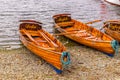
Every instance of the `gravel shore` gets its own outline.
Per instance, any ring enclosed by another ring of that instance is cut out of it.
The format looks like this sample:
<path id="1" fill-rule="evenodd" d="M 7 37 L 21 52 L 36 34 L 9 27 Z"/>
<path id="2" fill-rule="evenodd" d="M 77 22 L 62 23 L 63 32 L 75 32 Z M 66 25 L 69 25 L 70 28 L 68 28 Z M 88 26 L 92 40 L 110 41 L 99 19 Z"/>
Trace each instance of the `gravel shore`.
<path id="1" fill-rule="evenodd" d="M 35 55 L 24 47 L 19 49 L 13 50 L 7 50 L 9 51 L 1 50 L 0 53 L 0 80 L 119 80 L 120 78 L 120 56 L 119 54 L 114 56 L 112 58 L 104 54 L 103 53 L 88 47 L 79 45 L 81 46 L 76 46 L 68 47 L 68 50 L 71 54 L 72 63 L 71 64 L 67 70 L 63 70 L 65 71 L 60 75 L 56 74 L 56 72 L 43 60 L 39 57 Z"/>

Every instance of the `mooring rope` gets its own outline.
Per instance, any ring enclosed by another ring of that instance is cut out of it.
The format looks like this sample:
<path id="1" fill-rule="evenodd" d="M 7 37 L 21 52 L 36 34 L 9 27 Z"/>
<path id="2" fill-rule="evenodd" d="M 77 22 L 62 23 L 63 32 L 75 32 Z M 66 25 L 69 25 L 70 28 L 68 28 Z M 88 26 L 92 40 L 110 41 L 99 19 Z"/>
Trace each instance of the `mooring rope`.
<path id="1" fill-rule="evenodd" d="M 111 43 L 112 47 L 115 51 L 116 54 L 118 54 L 119 44 L 119 42 L 115 40 L 114 39 Z"/>
<path id="2" fill-rule="evenodd" d="M 66 66 L 69 65 L 71 63 L 70 58 L 70 53 L 68 52 L 62 52 L 61 59 L 60 59 L 62 63 L 64 68 L 68 67 Z M 68 60 L 64 61 L 64 57 L 68 58 L 66 59 Z"/>

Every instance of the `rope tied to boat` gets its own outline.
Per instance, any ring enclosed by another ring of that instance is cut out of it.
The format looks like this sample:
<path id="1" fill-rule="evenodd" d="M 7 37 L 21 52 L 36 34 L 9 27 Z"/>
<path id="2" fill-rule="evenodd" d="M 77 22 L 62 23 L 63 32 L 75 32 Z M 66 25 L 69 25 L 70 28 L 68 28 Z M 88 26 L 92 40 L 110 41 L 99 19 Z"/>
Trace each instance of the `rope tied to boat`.
<path id="1" fill-rule="evenodd" d="M 116 54 L 118 54 L 119 42 L 115 40 L 114 39 L 111 43 L 112 47 L 115 51 Z"/>
<path id="2" fill-rule="evenodd" d="M 71 61 L 70 60 L 70 53 L 68 52 L 62 52 L 61 59 L 60 60 L 62 63 L 64 68 L 68 67 L 66 66 L 69 65 Z"/>

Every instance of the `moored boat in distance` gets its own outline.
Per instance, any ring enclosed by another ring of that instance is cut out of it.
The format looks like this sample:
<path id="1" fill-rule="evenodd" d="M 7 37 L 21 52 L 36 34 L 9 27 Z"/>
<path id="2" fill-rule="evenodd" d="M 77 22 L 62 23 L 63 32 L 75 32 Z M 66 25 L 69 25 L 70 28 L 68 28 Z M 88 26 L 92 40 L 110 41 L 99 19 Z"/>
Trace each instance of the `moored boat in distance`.
<path id="1" fill-rule="evenodd" d="M 118 42 L 108 35 L 93 27 L 89 26 L 86 24 L 79 21 L 75 20 L 71 18 L 71 14 L 56 14 L 58 15 L 54 15 L 53 18 L 55 23 L 54 27 L 59 31 L 62 33 L 58 34 L 54 34 L 57 35 L 63 35 L 79 43 L 93 48 L 108 54 L 110 56 L 114 56 L 114 55 L 118 50 L 118 46 L 119 46 Z"/>
<path id="2" fill-rule="evenodd" d="M 103 28 L 106 34 L 110 35 L 112 37 L 116 40 L 120 42 L 120 20 L 111 20 L 104 22 L 104 24 Z"/>
<path id="3" fill-rule="evenodd" d="M 68 66 L 70 63 L 70 56 L 69 52 L 66 52 L 66 48 L 55 38 L 49 33 L 47 32 L 43 29 L 42 30 L 42 25 L 41 25 L 42 23 L 32 20 L 20 20 L 21 23 L 19 29 L 20 35 L 20 39 L 21 41 L 24 45 L 26 47 L 35 54 L 39 56 L 50 64 L 58 74 L 62 72 L 66 66 Z"/>
<path id="4" fill-rule="evenodd" d="M 120 0 L 104 0 L 104 1 L 114 5 L 120 6 Z"/>

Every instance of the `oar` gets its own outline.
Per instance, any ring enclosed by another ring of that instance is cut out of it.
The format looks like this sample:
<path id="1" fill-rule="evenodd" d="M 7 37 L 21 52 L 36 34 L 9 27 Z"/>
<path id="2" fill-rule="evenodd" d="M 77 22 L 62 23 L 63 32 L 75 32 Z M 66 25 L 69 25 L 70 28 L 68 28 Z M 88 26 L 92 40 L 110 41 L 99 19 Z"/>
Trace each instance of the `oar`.
<path id="1" fill-rule="evenodd" d="M 93 21 L 87 22 L 84 24 L 92 24 L 93 23 L 103 21 L 101 20 L 95 20 Z"/>
<path id="2" fill-rule="evenodd" d="M 42 49 L 49 50 L 57 50 L 54 48 L 43 48 L 42 46 Z"/>
<path id="3" fill-rule="evenodd" d="M 79 31 L 71 32 L 72 31 L 68 32 L 70 31 L 61 33 L 56 34 L 52 34 L 55 36 L 68 35 L 73 34 L 77 34 L 75 33 L 80 32 L 81 33 L 87 31 L 85 30 L 77 30 Z"/>
<path id="4" fill-rule="evenodd" d="M 65 33 L 53 34 L 53 36 L 58 36 L 65 35 L 76 34 L 75 32 L 73 33 L 74 32 L 70 33 Z"/>
<path id="5" fill-rule="evenodd" d="M 120 20 L 107 20 L 109 21 L 105 21 L 108 22 L 120 22 Z"/>
<path id="6" fill-rule="evenodd" d="M 65 32 L 65 30 L 60 27 L 56 24 L 55 26 L 57 26 L 54 28 L 59 29 L 63 32 Z M 66 32 L 77 31 L 82 31 L 79 29 L 75 29 L 73 30 L 69 30 Z"/>
<path id="7" fill-rule="evenodd" d="M 100 28 L 100 31 L 106 27 L 106 25 L 107 25 L 109 24 L 104 24 L 102 28 Z M 97 34 L 96 38 L 97 37 L 101 37 L 103 35 L 101 34 Z"/>
<path id="8" fill-rule="evenodd" d="M 27 31 L 23 29 L 24 30 L 20 30 L 27 36 L 28 36 L 28 38 L 36 44 L 39 45 L 31 36 Z"/>
<path id="9" fill-rule="evenodd" d="M 71 30 L 66 31 L 68 32 L 77 31 L 82 31 L 79 29 L 75 29 Z M 54 27 L 61 30 L 64 32 L 63 30 L 65 30 L 59 27 Z"/>
<path id="10" fill-rule="evenodd" d="M 36 43 L 38 42 L 34 40 L 30 35 L 31 34 L 28 34 L 25 30 L 21 30 L 22 32 L 28 36 L 30 40 L 34 42 L 35 44 L 39 45 L 41 44 Z M 42 46 L 42 49 L 51 50 L 57 50 L 54 48 L 43 48 Z M 39 41 L 42 42 L 46 42 L 44 41 Z"/>
<path id="11" fill-rule="evenodd" d="M 55 43 L 42 32 L 38 30 L 39 34 L 49 43 L 51 47 L 58 47 Z"/>
<path id="12" fill-rule="evenodd" d="M 104 24 L 102 28 L 101 27 L 100 32 L 103 28 L 107 27 L 105 26 L 109 24 L 106 24 L 108 23 Z"/>

